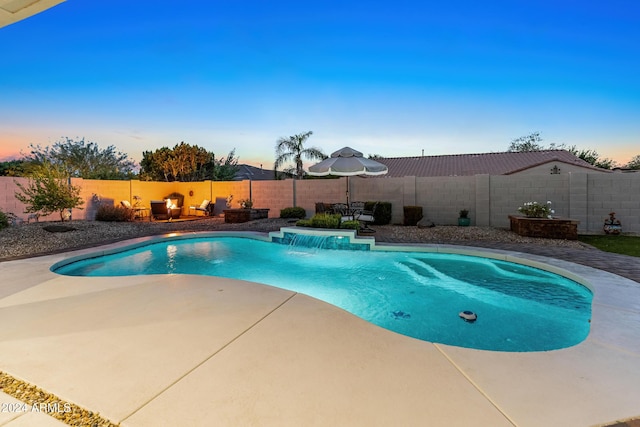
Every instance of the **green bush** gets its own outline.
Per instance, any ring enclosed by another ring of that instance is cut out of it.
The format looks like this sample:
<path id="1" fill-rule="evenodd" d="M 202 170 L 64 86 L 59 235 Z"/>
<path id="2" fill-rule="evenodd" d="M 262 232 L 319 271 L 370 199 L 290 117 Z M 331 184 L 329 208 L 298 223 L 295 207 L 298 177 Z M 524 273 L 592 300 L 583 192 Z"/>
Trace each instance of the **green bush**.
<path id="1" fill-rule="evenodd" d="M 133 210 L 119 206 L 115 206 L 103 204 L 99 206 L 96 214 L 95 221 L 118 222 L 124 222 L 133 220 Z"/>
<path id="2" fill-rule="evenodd" d="M 297 221 L 295 226 L 316 228 L 339 229 L 350 229 L 359 230 L 361 226 L 360 222 L 356 220 L 350 220 L 341 222 L 341 214 L 315 214 L 312 218 L 307 220 L 305 219 Z"/>
<path id="3" fill-rule="evenodd" d="M 0 209 L 0 230 L 1 230 L 9 226 L 9 219 L 7 215 L 3 212 Z"/>
<path id="4" fill-rule="evenodd" d="M 353 229 L 359 231 L 361 226 L 360 222 L 356 220 L 347 220 L 349 221 L 344 221 L 340 223 L 340 228 L 343 229 Z"/>
<path id="5" fill-rule="evenodd" d="M 315 228 L 327 228 L 336 229 L 340 228 L 341 214 L 315 214 L 311 219 L 311 226 Z"/>
<path id="6" fill-rule="evenodd" d="M 374 215 L 375 221 L 371 224 L 378 225 L 386 225 L 391 222 L 392 214 L 392 206 L 390 202 L 365 202 L 365 210 L 372 211 Z"/>
<path id="7" fill-rule="evenodd" d="M 337 214 L 315 214 L 311 219 L 307 220 L 300 220 L 296 222 L 296 225 L 301 227 L 324 228 L 339 229 L 340 227 L 341 215 Z"/>
<path id="8" fill-rule="evenodd" d="M 281 210 L 280 214 L 280 218 L 295 218 L 304 219 L 306 216 L 306 212 L 304 208 L 300 207 L 289 207 Z"/>
<path id="9" fill-rule="evenodd" d="M 404 206 L 404 226 L 415 226 L 422 219 L 423 215 L 421 206 Z"/>
<path id="10" fill-rule="evenodd" d="M 81 187 L 69 184 L 69 173 L 60 166 L 54 165 L 46 161 L 33 169 L 28 182 L 24 184 L 16 183 L 20 191 L 15 193 L 15 198 L 26 205 L 25 213 L 37 213 L 45 216 L 55 212 L 59 213 L 61 222 L 70 218 L 70 208 L 82 209 L 80 206 L 85 202 L 80 196 Z"/>

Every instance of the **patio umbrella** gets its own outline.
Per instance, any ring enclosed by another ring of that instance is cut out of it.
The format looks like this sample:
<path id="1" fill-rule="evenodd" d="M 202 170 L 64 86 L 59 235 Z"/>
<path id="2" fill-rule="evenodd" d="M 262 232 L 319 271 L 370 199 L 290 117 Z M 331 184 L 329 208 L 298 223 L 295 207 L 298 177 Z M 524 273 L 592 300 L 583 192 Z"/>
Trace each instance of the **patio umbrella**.
<path id="1" fill-rule="evenodd" d="M 362 153 L 349 147 L 345 147 L 332 153 L 330 157 L 316 164 L 309 167 L 309 175 L 316 176 L 324 176 L 331 175 L 347 177 L 347 207 L 349 204 L 349 176 L 365 175 L 372 176 L 385 175 L 388 171 L 387 166 L 371 159 L 364 158 Z"/>
<path id="2" fill-rule="evenodd" d="M 66 0 L 0 0 L 0 28 L 33 16 Z"/>

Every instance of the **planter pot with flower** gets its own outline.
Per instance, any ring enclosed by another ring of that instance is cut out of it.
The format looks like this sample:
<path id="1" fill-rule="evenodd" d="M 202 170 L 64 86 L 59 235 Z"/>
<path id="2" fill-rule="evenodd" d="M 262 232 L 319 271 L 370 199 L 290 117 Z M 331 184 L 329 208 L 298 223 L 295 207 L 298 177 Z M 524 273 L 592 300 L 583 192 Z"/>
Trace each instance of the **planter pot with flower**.
<path id="1" fill-rule="evenodd" d="M 461 226 L 469 226 L 471 221 L 471 220 L 468 216 L 469 212 L 467 209 L 463 209 L 459 211 L 458 225 Z"/>
<path id="2" fill-rule="evenodd" d="M 552 216 L 555 212 L 551 208 L 551 203 L 550 201 L 545 204 L 539 204 L 536 202 L 527 202 L 517 210 L 523 215 L 510 215 L 510 230 L 521 236 L 560 239 L 577 240 L 577 227 L 579 221 L 567 218 L 563 218 Z"/>

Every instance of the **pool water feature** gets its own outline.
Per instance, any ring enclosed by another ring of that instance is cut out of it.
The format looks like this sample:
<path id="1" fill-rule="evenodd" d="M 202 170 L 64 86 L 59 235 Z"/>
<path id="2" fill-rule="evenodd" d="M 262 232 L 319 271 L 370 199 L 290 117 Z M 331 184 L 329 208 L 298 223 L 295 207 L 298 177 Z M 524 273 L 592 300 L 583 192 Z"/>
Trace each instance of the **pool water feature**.
<path id="1" fill-rule="evenodd" d="M 309 295 L 344 309 L 379 326 L 412 337 L 433 342 L 471 348 L 502 351 L 541 351 L 568 347 L 583 341 L 589 333 L 592 294 L 587 288 L 566 278 L 547 271 L 494 259 L 463 255 L 427 252 L 330 250 L 315 248 L 310 250 L 243 237 L 207 237 L 163 241 L 109 255 L 86 259 L 52 267 L 56 273 L 74 276 L 115 276 L 159 274 L 193 274 L 235 278 L 274 286 Z M 477 316 L 476 322 L 466 322 L 458 316 L 462 311 L 473 311 Z"/>

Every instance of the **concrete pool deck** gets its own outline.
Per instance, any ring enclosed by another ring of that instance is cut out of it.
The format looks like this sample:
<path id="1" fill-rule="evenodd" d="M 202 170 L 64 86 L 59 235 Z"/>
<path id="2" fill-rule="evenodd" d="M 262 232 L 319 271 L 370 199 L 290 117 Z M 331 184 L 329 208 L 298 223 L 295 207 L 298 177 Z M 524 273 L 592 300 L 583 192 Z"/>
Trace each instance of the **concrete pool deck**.
<path id="1" fill-rule="evenodd" d="M 227 279 L 182 275 L 89 278 L 60 276 L 49 271 L 51 265 L 70 256 L 95 252 L 94 249 L 0 263 L 0 370 L 126 426 L 326 426 L 438 425 L 457 426 L 590 426 L 640 416 L 640 283 L 607 272 L 553 258 L 489 249 L 480 250 L 548 264 L 589 280 L 594 290 L 592 329 L 587 340 L 571 348 L 547 352 L 507 353 L 467 349 L 416 340 L 382 329 L 328 304 L 300 294 L 263 285 Z M 0 412 L 0 425 L 63 425 L 45 414 Z M 480 251 L 460 246 L 431 245 L 457 250 Z M 0 393 L 0 403 L 15 401 Z M 132 241 L 105 246 L 109 249 L 126 245 Z"/>

